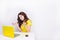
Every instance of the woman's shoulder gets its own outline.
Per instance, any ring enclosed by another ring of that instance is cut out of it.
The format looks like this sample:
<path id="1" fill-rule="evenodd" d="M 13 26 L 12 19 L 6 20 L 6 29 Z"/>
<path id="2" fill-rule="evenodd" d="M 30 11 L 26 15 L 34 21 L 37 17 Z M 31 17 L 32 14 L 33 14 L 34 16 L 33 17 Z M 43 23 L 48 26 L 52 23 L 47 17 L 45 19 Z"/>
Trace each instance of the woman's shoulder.
<path id="1" fill-rule="evenodd" d="M 30 18 L 29 20 L 28 18 L 27 22 L 31 22 Z"/>
<path id="2" fill-rule="evenodd" d="M 32 23 L 30 19 L 28 20 L 27 20 L 26 24 L 27 26 L 32 25 Z"/>

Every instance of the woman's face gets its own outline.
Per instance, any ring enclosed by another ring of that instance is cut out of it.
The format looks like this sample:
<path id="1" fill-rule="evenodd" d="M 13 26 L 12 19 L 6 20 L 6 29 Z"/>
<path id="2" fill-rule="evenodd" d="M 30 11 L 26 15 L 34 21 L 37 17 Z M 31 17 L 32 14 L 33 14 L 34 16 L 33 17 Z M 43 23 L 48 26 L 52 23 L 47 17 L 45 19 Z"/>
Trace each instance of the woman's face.
<path id="1" fill-rule="evenodd" d="M 23 21 L 24 20 L 24 16 L 23 15 L 19 15 L 19 18 Z"/>

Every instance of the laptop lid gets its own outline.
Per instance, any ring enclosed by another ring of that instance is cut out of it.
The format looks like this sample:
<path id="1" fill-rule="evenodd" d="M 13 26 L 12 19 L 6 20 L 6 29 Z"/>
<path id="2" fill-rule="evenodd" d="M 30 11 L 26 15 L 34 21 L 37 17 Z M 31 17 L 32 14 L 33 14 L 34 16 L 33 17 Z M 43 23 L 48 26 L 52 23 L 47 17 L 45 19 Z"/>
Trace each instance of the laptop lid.
<path id="1" fill-rule="evenodd" d="M 14 30 L 13 26 L 7 26 L 3 25 L 2 28 L 2 34 L 7 37 L 14 38 Z"/>

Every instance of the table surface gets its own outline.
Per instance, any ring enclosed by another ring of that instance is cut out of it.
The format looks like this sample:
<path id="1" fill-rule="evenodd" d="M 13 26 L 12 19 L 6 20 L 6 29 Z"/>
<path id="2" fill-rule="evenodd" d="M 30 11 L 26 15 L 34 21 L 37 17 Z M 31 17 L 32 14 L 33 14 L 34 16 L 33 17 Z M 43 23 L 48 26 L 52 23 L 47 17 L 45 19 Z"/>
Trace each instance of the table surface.
<path id="1" fill-rule="evenodd" d="M 6 37 L 1 34 L 0 36 L 0 40 L 35 40 L 35 36 L 34 33 L 29 32 L 31 33 L 25 33 L 19 32 L 15 32 L 14 34 L 14 38 L 12 38 Z M 28 37 L 24 36 L 27 35 L 28 35 Z"/>

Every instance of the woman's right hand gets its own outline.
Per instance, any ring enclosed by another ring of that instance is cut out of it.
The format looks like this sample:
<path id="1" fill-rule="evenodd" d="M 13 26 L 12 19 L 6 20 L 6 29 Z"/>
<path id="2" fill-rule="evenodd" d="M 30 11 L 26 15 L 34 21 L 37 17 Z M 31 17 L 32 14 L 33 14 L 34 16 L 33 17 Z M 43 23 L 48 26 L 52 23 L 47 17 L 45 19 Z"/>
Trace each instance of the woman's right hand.
<path id="1" fill-rule="evenodd" d="M 16 22 L 12 22 L 12 25 L 16 26 L 17 23 Z"/>

